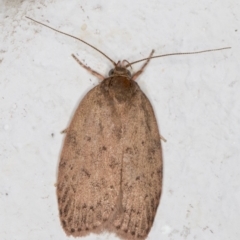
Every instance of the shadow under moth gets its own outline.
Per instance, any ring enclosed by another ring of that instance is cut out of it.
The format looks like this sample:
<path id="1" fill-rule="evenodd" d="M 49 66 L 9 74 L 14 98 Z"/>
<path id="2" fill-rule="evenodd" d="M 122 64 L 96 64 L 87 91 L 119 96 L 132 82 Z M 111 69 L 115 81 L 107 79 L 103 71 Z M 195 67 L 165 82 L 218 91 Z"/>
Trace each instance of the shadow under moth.
<path id="1" fill-rule="evenodd" d="M 104 231 L 113 232 L 122 239 L 146 239 L 153 223 L 159 203 L 162 188 L 163 168 L 163 161 L 160 135 L 153 109 L 148 99 L 136 82 L 136 78 L 141 74 L 151 58 L 183 54 L 193 54 L 226 49 L 226 48 L 207 50 L 198 52 L 166 54 L 166 55 L 153 56 L 153 50 L 149 57 L 129 64 L 126 60 L 115 62 L 96 48 L 82 40 L 29 18 L 34 21 L 56 31 L 81 41 L 100 52 L 113 63 L 114 67 L 109 73 L 109 77 L 105 77 L 86 66 L 73 54 L 74 59 L 82 66 L 101 80 L 100 84 L 89 91 L 80 103 L 67 130 L 60 158 L 57 181 L 57 195 L 60 218 L 62 226 L 67 235 L 78 237 L 85 236 L 91 233 L 100 233 Z M 141 61 L 146 61 L 141 69 L 132 75 L 128 69 L 132 65 Z"/>

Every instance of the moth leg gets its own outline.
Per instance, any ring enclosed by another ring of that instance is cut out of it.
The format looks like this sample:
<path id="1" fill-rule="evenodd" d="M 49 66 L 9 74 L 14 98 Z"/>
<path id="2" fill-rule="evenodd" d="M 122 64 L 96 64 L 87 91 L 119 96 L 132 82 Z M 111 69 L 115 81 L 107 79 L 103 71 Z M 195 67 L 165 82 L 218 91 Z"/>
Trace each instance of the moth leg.
<path id="1" fill-rule="evenodd" d="M 93 70 L 89 67 L 84 64 L 73 54 L 72 55 L 72 56 L 79 64 L 93 75 L 100 79 L 100 80 L 104 80 L 106 78 L 97 72 Z"/>
<path id="2" fill-rule="evenodd" d="M 135 73 L 132 77 L 132 80 L 135 81 L 138 76 L 142 73 L 149 62 L 154 52 L 154 50 L 152 50 L 150 54 L 148 59 L 147 60 L 143 65 L 140 70 Z"/>

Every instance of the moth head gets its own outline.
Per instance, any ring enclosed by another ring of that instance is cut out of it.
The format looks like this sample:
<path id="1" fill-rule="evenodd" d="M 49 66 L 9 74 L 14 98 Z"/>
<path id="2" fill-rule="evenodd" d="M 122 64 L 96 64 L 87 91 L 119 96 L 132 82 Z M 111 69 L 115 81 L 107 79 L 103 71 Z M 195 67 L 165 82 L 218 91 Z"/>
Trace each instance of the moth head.
<path id="1" fill-rule="evenodd" d="M 111 69 L 109 72 L 109 77 L 114 76 L 126 76 L 127 78 L 131 78 L 131 72 L 125 67 L 124 63 L 128 61 L 124 60 L 122 62 L 118 61 L 117 66 L 116 64 L 115 68 Z"/>

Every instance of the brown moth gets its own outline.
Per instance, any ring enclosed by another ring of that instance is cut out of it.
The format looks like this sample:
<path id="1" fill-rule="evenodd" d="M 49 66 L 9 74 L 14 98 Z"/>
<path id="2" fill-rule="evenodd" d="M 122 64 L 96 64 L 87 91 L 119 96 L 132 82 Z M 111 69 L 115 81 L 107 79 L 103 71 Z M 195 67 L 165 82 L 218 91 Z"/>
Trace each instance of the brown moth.
<path id="1" fill-rule="evenodd" d="M 76 236 L 84 236 L 92 232 L 98 233 L 104 230 L 115 233 L 124 239 L 146 239 L 153 222 L 159 202 L 162 185 L 162 154 L 160 137 L 156 120 L 151 104 L 131 75 L 129 71 L 119 62 L 115 68 L 110 71 L 109 76 L 98 85 L 88 92 L 79 105 L 68 128 L 62 151 L 58 175 L 57 192 L 61 222 L 66 234 Z"/>
<path id="2" fill-rule="evenodd" d="M 57 186 L 57 192 L 61 222 L 66 234 L 76 236 L 84 236 L 92 232 L 100 232 L 104 230 L 115 233 L 124 239 L 145 239 L 152 225 L 159 202 L 162 185 L 162 154 L 159 131 L 151 104 L 136 82 L 132 78 L 129 71 L 119 63 L 102 82 L 87 93 L 81 102 L 68 128 L 62 151 L 59 167 Z"/>
<path id="3" fill-rule="evenodd" d="M 102 80 L 101 83 L 88 92 L 79 105 L 69 126 L 66 131 L 66 135 L 61 154 L 57 182 L 57 194 L 60 217 L 63 228 L 67 235 L 78 237 L 85 236 L 91 233 L 100 233 L 104 231 L 113 232 L 122 239 L 132 240 L 137 239 L 146 239 L 154 220 L 159 202 L 162 188 L 163 166 L 163 158 L 159 130 L 153 109 L 147 97 L 141 90 L 135 80 L 141 74 L 151 58 L 182 54 L 194 54 L 192 53 L 182 53 L 161 55 L 152 57 L 154 51 L 152 51 L 149 58 L 125 64 L 126 60 L 116 63 L 101 52 L 105 56 L 114 64 L 114 68 L 110 71 L 108 77 L 104 77 L 86 66 L 73 55 L 74 59 L 83 67 Z M 133 64 L 142 60 L 147 60 L 141 69 L 132 75 L 127 68 Z M 46 25 L 29 18 L 34 21 L 61 33 L 63 33 Z M 207 50 L 196 53 L 226 49 L 221 49 Z M 73 37 L 98 50 L 89 44 L 80 39 Z"/>

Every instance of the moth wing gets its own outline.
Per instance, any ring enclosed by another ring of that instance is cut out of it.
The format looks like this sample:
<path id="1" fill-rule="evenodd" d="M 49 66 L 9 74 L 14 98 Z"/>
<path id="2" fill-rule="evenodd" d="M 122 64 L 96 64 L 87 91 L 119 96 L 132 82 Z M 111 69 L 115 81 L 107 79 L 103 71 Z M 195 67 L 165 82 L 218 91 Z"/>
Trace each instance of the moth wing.
<path id="1" fill-rule="evenodd" d="M 120 192 L 120 168 L 122 155 L 121 150 L 111 148 L 111 146 L 118 146 L 120 139 L 120 134 L 112 134 L 112 132 L 121 132 L 121 123 L 119 118 L 112 119 L 112 107 L 111 102 L 107 102 L 101 89 L 100 84 L 90 91 L 86 95 L 78 107 L 67 131 L 61 155 L 59 167 L 57 186 L 57 190 L 60 218 L 64 229 L 67 235 L 82 236 L 89 234 L 91 232 L 101 232 L 105 225 L 109 222 L 112 215 L 116 208 L 117 199 Z"/>
<path id="2" fill-rule="evenodd" d="M 140 89 L 127 107 L 126 112 L 123 118 L 124 122 L 123 124 L 125 131 L 123 135 L 122 148 L 123 155 L 122 158 L 122 174 L 120 194 L 121 196 L 121 200 L 118 207 L 118 213 L 115 220 L 112 225 L 116 234 L 125 239 L 145 239 L 147 236 L 152 226 L 159 202 L 162 188 L 162 167 L 163 167 L 160 137 L 156 119 L 151 105 L 149 101 L 142 91 Z"/>

